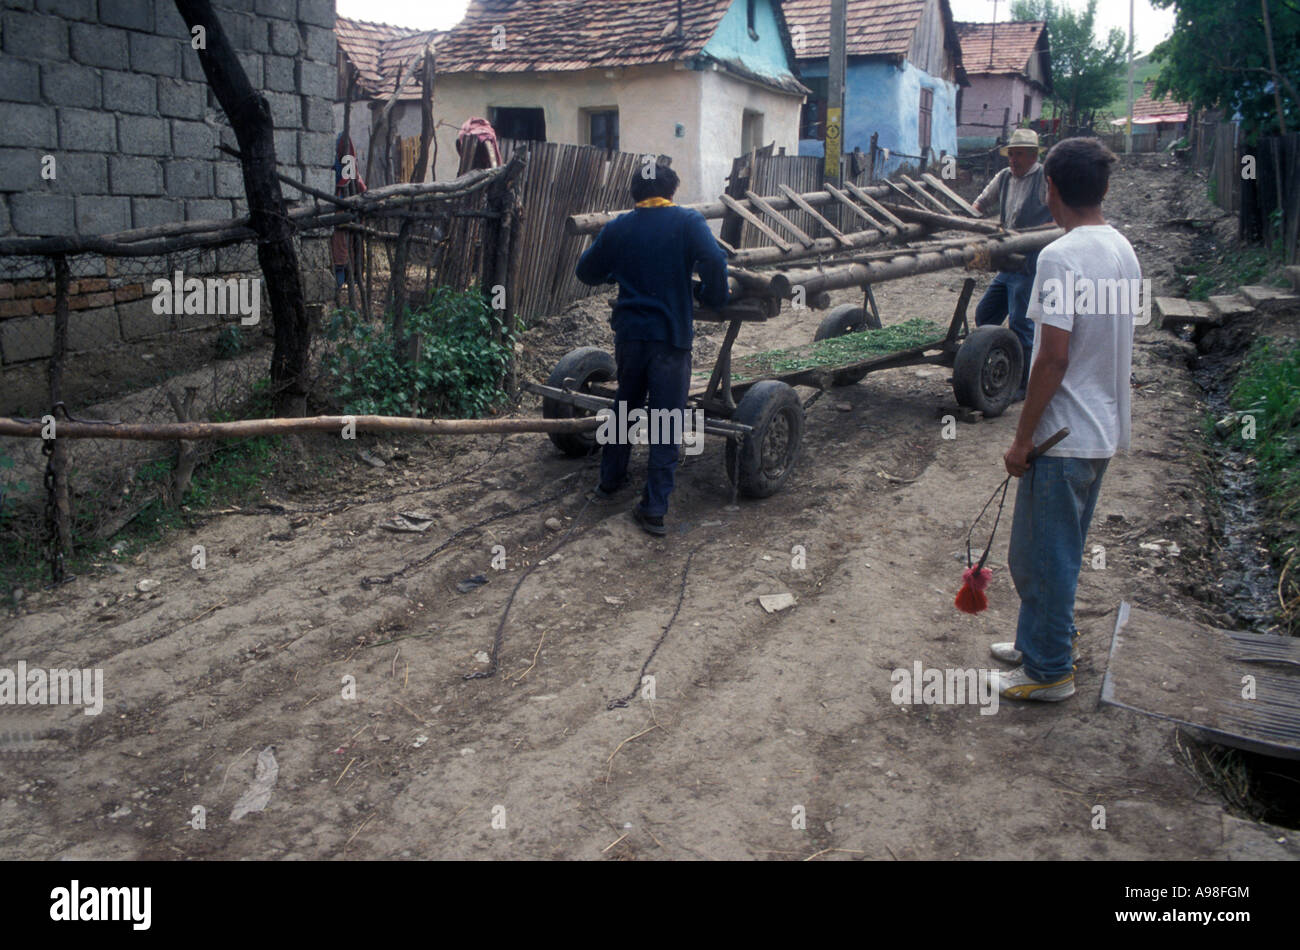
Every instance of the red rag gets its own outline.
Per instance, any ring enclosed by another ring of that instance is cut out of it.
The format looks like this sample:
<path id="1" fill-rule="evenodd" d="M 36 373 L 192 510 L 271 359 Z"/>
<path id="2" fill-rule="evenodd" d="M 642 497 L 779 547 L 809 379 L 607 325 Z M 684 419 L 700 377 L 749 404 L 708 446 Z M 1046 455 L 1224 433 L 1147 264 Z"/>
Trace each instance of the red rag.
<path id="1" fill-rule="evenodd" d="M 988 568 L 972 567 L 963 571 L 963 584 L 956 597 L 954 603 L 958 610 L 971 614 L 976 614 L 988 608 L 988 601 L 984 591 L 990 582 L 992 571 Z"/>

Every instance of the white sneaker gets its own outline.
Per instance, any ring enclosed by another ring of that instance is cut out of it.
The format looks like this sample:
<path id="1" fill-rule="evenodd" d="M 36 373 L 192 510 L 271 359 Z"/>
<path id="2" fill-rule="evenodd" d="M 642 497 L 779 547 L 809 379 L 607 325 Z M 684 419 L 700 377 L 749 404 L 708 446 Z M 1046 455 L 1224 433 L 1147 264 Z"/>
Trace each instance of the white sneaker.
<path id="1" fill-rule="evenodd" d="M 1075 691 L 1074 677 L 1073 672 L 1053 682 L 1045 683 L 1033 679 L 1026 674 L 1023 667 L 1018 667 L 1010 672 L 990 671 L 988 675 L 992 687 L 1002 698 L 1011 699 L 1056 702 L 1061 701 L 1073 695 Z"/>
<path id="2" fill-rule="evenodd" d="M 1003 662 L 1015 665 L 1021 664 L 1023 660 L 1023 653 L 1014 647 L 1014 642 L 999 642 L 991 644 L 991 653 L 997 659 Z M 1077 663 L 1081 655 L 1078 643 L 1078 637 L 1076 636 L 1072 645 L 1072 661 Z"/>

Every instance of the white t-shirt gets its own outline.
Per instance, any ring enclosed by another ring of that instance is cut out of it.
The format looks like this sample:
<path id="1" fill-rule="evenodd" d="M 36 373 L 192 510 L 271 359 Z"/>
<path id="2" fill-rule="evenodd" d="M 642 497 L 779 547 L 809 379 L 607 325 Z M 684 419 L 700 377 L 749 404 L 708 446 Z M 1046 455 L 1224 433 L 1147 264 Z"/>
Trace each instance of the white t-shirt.
<path id="1" fill-rule="evenodd" d="M 1046 454 L 1053 456 L 1084 458 L 1107 458 L 1130 447 L 1130 384 L 1135 318 L 1144 294 L 1139 262 L 1128 240 L 1110 225 L 1077 227 L 1045 248 L 1040 255 L 1027 315 L 1035 323 L 1034 356 L 1038 354 L 1044 324 L 1070 332 L 1068 354 L 1069 364 L 1060 387 L 1048 405 L 1033 435 L 1037 445 L 1066 426 L 1071 435 Z"/>

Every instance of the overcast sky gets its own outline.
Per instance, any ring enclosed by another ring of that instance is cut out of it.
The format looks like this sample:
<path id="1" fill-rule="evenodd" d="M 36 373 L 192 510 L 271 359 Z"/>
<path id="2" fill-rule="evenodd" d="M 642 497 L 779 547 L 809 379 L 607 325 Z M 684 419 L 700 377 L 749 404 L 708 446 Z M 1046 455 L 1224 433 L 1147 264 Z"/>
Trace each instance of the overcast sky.
<path id="1" fill-rule="evenodd" d="M 446 29 L 458 22 L 467 7 L 467 0 L 337 0 L 338 14 L 349 18 L 380 22 L 422 29 Z M 1147 0 L 1134 0 L 1136 49 L 1140 56 L 1169 35 L 1173 24 L 1173 11 L 1154 10 Z M 1129 4 L 1124 0 L 1098 0 L 1098 34 L 1103 35 L 1113 26 L 1128 30 Z M 989 22 L 994 18 L 994 0 L 949 0 L 956 20 Z M 1012 0 L 997 0 L 997 17 L 1000 22 L 1008 20 Z M 1079 10 L 1085 6 L 1085 0 L 1064 0 L 1070 6 Z"/>

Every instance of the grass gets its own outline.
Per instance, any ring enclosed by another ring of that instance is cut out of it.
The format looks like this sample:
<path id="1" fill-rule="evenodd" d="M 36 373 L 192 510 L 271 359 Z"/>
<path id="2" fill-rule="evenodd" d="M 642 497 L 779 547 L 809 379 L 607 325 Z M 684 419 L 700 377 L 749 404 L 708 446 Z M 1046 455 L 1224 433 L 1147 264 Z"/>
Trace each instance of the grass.
<path id="1" fill-rule="evenodd" d="M 1234 293 L 1240 285 L 1270 283 L 1278 285 L 1286 283 L 1281 276 L 1281 260 L 1264 247 L 1248 246 L 1227 250 L 1216 260 L 1202 260 L 1190 273 L 1195 275 L 1188 291 L 1188 299 L 1204 301 L 1213 295 Z"/>

